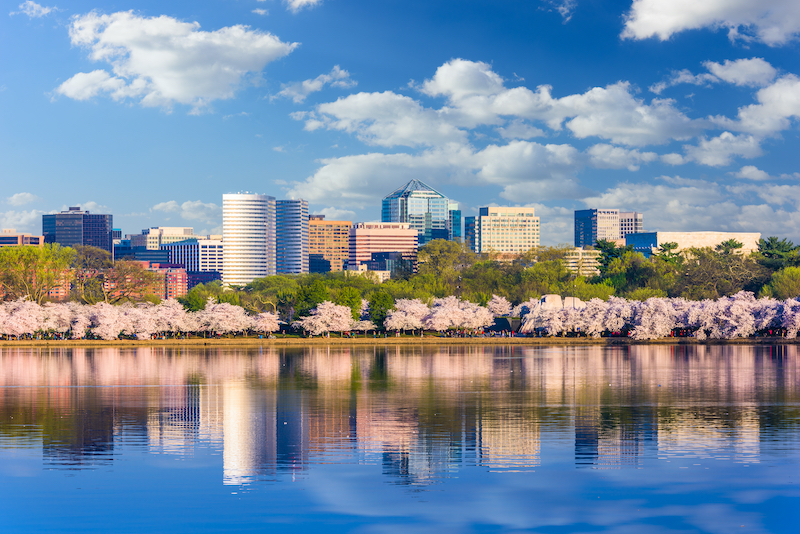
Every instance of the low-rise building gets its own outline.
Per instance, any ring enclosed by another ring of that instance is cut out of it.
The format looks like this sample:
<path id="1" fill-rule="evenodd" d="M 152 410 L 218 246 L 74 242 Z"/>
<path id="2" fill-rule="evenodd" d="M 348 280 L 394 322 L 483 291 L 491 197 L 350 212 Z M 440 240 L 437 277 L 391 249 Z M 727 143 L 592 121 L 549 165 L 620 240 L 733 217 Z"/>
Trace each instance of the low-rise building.
<path id="1" fill-rule="evenodd" d="M 357 266 L 372 261 L 372 253 L 391 252 L 400 252 L 403 258 L 415 266 L 416 264 L 418 231 L 408 223 L 376 222 L 364 222 L 355 224 L 350 230 L 350 241 L 349 246 L 348 269 L 352 266 Z"/>
<path id="2" fill-rule="evenodd" d="M 673 242 L 677 244 L 677 252 L 691 248 L 714 247 L 728 240 L 734 240 L 742 243 L 743 247 L 739 249 L 742 253 L 747 254 L 758 250 L 758 243 L 761 237 L 761 233 L 718 232 L 712 231 L 702 231 L 698 232 L 647 232 L 630 234 L 625 237 L 627 246 L 631 246 L 637 251 L 648 257 L 657 252 L 662 245 Z"/>
<path id="3" fill-rule="evenodd" d="M 599 266 L 600 266 L 599 259 L 601 252 L 590 247 L 577 247 L 567 251 L 564 259 L 566 268 L 572 272 L 585 277 L 590 277 L 600 275 Z"/>
<path id="4" fill-rule="evenodd" d="M 466 217 L 465 222 L 465 237 L 466 241 L 475 253 L 498 253 L 502 255 L 517 255 L 539 246 L 540 242 L 539 219 L 536 215 L 533 207 L 484 207 L 479 209 L 479 215 L 475 217 Z"/>
<path id="5" fill-rule="evenodd" d="M 351 221 L 341 221 L 325 220 L 324 215 L 309 215 L 309 272 L 341 271 L 345 268 L 349 254 Z"/>
<path id="6" fill-rule="evenodd" d="M 43 246 L 44 242 L 44 237 L 41 235 L 34 235 L 26 233 L 19 233 L 12 229 L 3 229 L 0 233 L 0 247 L 19 246 Z"/>

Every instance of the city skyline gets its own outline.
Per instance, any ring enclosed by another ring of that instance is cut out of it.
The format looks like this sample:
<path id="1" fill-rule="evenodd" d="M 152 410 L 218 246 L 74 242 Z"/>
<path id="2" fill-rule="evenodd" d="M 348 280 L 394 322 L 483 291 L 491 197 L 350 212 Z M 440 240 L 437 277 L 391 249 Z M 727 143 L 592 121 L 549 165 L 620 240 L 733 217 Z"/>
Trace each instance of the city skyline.
<path id="1" fill-rule="evenodd" d="M 542 245 L 572 242 L 574 210 L 621 207 L 645 214 L 647 230 L 758 232 L 800 241 L 800 173 L 794 155 L 800 147 L 797 133 L 800 7 L 788 2 L 747 0 L 740 9 L 718 1 L 700 15 L 666 0 L 630 0 L 595 6 L 569 0 L 382 4 L 328 0 L 245 1 L 231 5 L 162 4 L 143 0 L 106 10 L 88 1 L 54 4 L 15 0 L 0 18 L 0 43 L 6 52 L 0 79 L 0 172 L 7 186 L 0 200 L 0 227 L 38 234 L 41 215 L 79 206 L 94 213 L 111 213 L 125 233 L 156 226 L 193 226 L 201 235 L 222 233 L 221 193 L 249 190 L 280 198 L 308 199 L 310 212 L 351 221 L 380 221 L 381 197 L 412 179 L 421 180 L 461 205 L 463 217 L 474 216 L 482 206 L 532 206 L 540 217 Z M 656 11 L 677 16 L 651 17 Z"/>

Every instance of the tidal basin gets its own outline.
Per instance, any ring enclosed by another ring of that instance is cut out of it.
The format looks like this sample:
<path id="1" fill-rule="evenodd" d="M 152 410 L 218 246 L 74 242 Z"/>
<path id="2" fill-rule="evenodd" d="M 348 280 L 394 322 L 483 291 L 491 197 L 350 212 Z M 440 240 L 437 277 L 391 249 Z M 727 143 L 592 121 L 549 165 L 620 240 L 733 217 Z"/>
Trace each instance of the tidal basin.
<path id="1" fill-rule="evenodd" d="M 359 532 L 367 533 L 572 532 L 740 533 L 797 532 L 800 528 L 800 351 L 796 345 L 696 345 L 568 346 L 342 346 L 215 348 L 144 347 L 126 348 L 0 348 L 0 530 L 4 532 Z"/>

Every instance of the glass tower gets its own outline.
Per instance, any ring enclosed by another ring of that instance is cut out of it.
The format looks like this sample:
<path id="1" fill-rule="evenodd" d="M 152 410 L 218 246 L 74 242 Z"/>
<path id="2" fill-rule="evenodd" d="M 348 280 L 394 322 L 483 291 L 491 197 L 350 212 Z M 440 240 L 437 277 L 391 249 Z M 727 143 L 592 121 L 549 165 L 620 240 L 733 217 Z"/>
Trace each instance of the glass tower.
<path id="1" fill-rule="evenodd" d="M 113 216 L 109 214 L 92 214 L 87 211 L 83 211 L 78 207 L 71 207 L 66 211 L 56 214 L 42 215 L 43 235 L 46 243 L 57 243 L 63 246 L 83 245 L 96 247 L 113 253 L 112 234 Z"/>
<path id="2" fill-rule="evenodd" d="M 382 222 L 394 222 L 409 223 L 413 229 L 418 230 L 420 246 L 434 239 L 452 239 L 461 235 L 461 219 L 457 204 L 421 181 L 414 179 L 385 197 L 382 202 Z M 454 223 L 458 224 L 456 229 Z"/>
<path id="3" fill-rule="evenodd" d="M 301 199 L 297 200 L 276 200 L 276 274 L 300 274 L 309 272 L 309 224 L 308 201 Z"/>

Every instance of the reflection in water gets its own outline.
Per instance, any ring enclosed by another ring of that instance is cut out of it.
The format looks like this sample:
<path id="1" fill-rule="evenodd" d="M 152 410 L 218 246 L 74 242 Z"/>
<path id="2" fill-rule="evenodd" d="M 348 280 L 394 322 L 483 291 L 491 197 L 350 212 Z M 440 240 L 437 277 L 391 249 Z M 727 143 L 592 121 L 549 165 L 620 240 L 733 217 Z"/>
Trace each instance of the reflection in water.
<path id="1" fill-rule="evenodd" d="M 199 445 L 222 451 L 222 482 L 233 486 L 305 471 L 320 463 L 355 462 L 378 465 L 390 482 L 412 485 L 429 485 L 465 466 L 481 466 L 492 471 L 532 471 L 543 463 L 545 444 L 574 447 L 574 467 L 612 469 L 641 467 L 644 459 L 719 459 L 748 464 L 759 462 L 763 447 L 774 446 L 776 433 L 797 435 L 798 355 L 796 346 L 698 346 L 566 347 L 388 347 L 225 350 L 221 349 L 1 349 L 0 354 L 0 448 L 41 448 L 46 466 L 73 469 L 103 466 L 117 458 L 124 443 L 141 444 L 152 454 L 191 456 Z"/>

